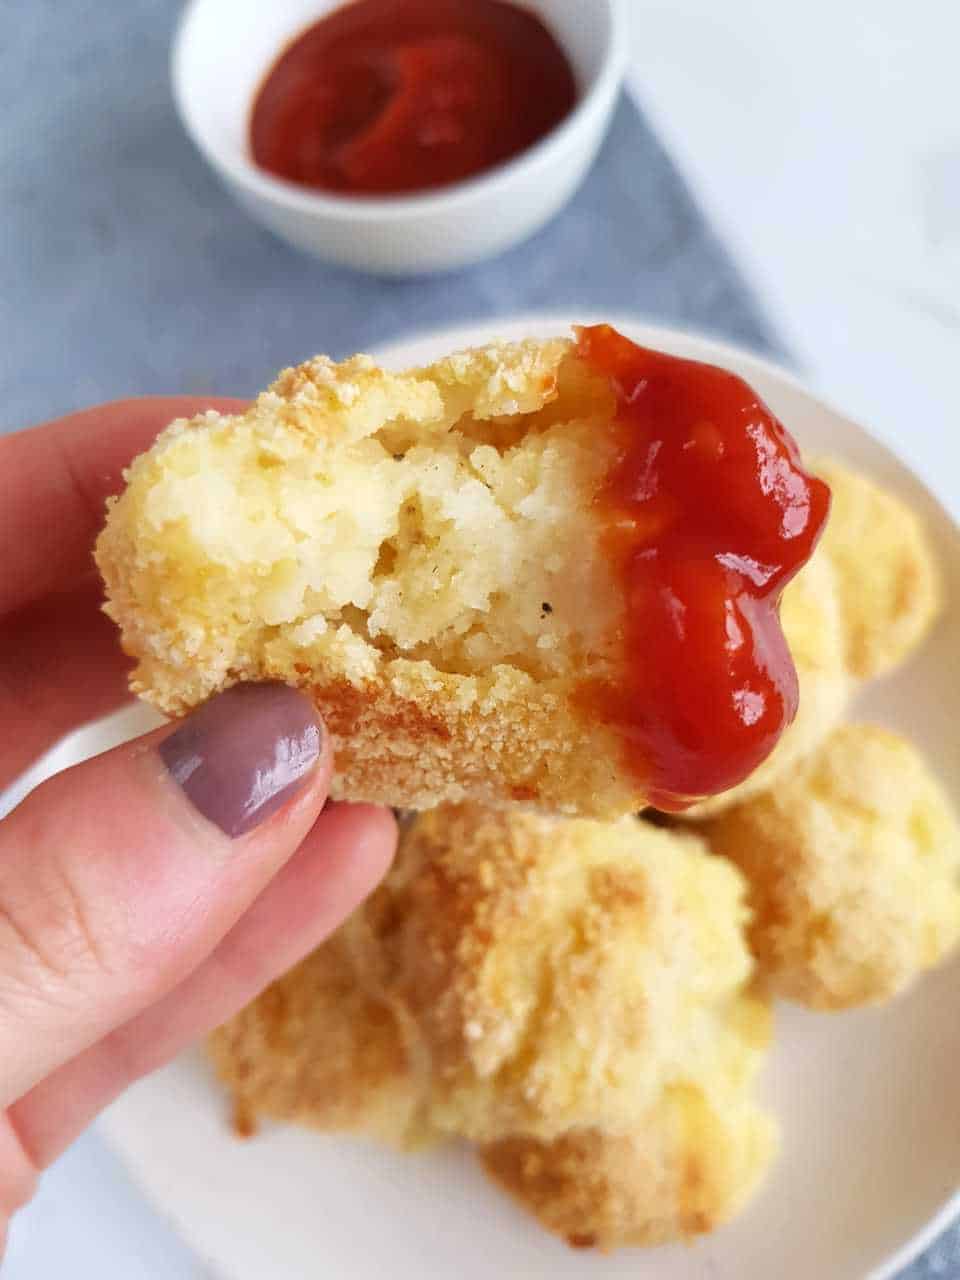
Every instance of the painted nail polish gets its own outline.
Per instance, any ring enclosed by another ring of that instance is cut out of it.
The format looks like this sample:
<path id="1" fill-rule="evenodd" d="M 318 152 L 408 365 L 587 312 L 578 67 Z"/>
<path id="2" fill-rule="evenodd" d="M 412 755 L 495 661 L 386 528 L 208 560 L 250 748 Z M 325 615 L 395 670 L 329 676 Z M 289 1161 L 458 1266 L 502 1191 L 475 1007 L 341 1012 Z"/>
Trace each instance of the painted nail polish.
<path id="1" fill-rule="evenodd" d="M 216 696 L 197 709 L 159 745 L 159 753 L 169 773 L 201 815 L 222 829 L 231 838 L 239 837 L 265 821 L 306 785 L 319 759 L 322 745 L 322 727 L 310 700 L 301 693 L 280 683 L 238 685 Z"/>

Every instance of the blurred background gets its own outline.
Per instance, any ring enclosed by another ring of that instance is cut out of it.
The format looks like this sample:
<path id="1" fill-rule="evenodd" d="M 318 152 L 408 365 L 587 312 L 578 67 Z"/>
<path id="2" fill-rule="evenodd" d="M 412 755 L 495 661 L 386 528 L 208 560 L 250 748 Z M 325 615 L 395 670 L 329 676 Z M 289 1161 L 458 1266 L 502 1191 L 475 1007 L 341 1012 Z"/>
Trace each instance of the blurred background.
<path id="1" fill-rule="evenodd" d="M 251 394 L 279 368 L 324 349 L 337 357 L 439 326 L 535 311 L 638 316 L 723 337 L 777 357 L 897 449 L 957 516 L 960 511 L 960 121 L 955 87 L 960 15 L 957 0 L 871 0 L 870 6 L 743 0 L 625 0 L 630 29 L 626 82 L 598 159 L 570 204 L 532 239 L 492 260 L 439 277 L 386 280 L 323 264 L 286 246 L 233 202 L 184 133 L 170 95 L 168 53 L 181 6 L 172 0 L 5 0 L 0 13 L 0 430 L 13 430 L 100 400 L 160 392 Z M 48 1174 L 36 1203 L 17 1223 L 4 1276 L 198 1277 L 204 1268 L 143 1203 L 96 1135 L 89 1135 Z M 960 1248 L 945 1238 L 908 1274 L 916 1280 L 960 1276 Z"/>

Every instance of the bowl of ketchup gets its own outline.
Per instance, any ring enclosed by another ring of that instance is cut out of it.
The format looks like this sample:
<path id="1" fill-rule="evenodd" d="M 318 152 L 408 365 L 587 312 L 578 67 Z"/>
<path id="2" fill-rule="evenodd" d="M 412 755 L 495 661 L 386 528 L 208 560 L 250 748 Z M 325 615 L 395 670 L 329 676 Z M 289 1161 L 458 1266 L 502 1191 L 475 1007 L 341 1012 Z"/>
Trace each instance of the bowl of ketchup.
<path id="1" fill-rule="evenodd" d="M 380 274 L 407 275 L 455 269 L 493 255 L 532 234 L 564 205 L 585 176 L 606 131 L 624 69 L 626 0 L 301 0 L 190 0 L 183 13 L 172 53 L 173 92 L 185 129 L 226 186 L 258 220 L 292 244 L 324 259 Z"/>

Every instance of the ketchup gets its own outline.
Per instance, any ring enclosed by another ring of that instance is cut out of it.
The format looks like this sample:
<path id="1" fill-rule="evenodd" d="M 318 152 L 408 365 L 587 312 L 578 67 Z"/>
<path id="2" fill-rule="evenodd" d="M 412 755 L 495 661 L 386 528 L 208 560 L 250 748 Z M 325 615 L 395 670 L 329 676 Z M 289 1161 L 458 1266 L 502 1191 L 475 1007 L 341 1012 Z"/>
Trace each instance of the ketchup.
<path id="1" fill-rule="evenodd" d="M 255 163 L 272 174 L 305 186 L 352 196 L 410 193 L 452 184 L 495 167 L 534 144 L 570 113 L 577 97 L 571 65 L 554 37 L 533 13 L 501 0 L 353 0 L 304 31 L 279 57 L 255 97 L 250 124 L 250 146 Z"/>
<path id="2" fill-rule="evenodd" d="M 737 784 L 767 756 L 797 711 L 797 674 L 779 624 L 779 602 L 783 588 L 809 558 L 825 523 L 831 501 L 827 485 L 803 471 L 796 446 L 784 427 L 742 379 L 723 369 L 642 348 L 606 325 L 579 329 L 578 355 L 609 381 L 616 395 L 619 456 L 596 500 L 605 525 L 604 542 L 625 595 L 625 676 L 615 684 L 585 683 L 580 695 L 589 713 L 607 722 L 619 733 L 629 760 L 657 808 L 673 810 Z"/>

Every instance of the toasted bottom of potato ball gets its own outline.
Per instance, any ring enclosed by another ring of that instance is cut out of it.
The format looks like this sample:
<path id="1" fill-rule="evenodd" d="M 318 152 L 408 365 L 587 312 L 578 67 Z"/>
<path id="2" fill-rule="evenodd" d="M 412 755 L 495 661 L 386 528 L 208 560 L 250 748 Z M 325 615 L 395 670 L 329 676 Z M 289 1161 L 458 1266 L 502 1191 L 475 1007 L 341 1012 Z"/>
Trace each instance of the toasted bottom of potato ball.
<path id="1" fill-rule="evenodd" d="M 759 1184 L 778 1149 L 775 1124 L 746 1097 L 726 1097 L 718 1106 L 696 1088 L 678 1086 L 628 1135 L 610 1135 L 597 1131 L 573 1132 L 548 1143 L 518 1136 L 485 1146 L 479 1155 L 486 1172 L 549 1230 L 575 1247 L 653 1246 L 708 1233 L 737 1214 Z"/>

